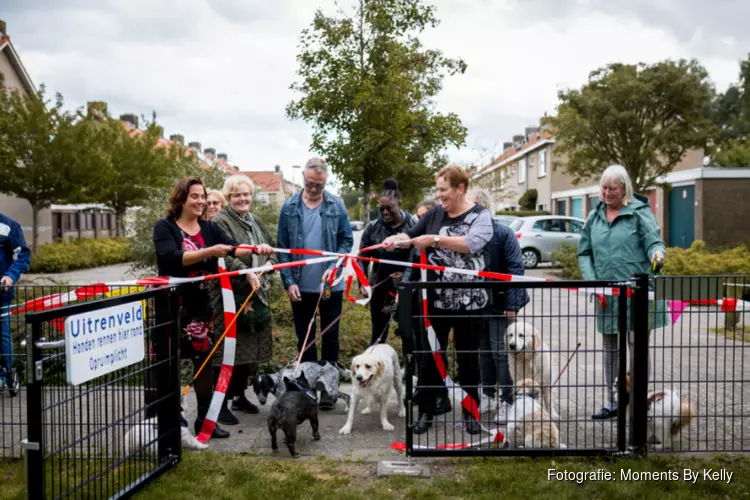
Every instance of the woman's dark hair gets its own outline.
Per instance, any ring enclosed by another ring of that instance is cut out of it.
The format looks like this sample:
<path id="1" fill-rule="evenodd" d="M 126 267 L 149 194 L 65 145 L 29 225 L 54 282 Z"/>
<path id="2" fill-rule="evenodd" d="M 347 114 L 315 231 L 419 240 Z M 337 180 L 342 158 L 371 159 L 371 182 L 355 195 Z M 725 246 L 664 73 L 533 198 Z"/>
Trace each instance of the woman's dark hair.
<path id="1" fill-rule="evenodd" d="M 169 206 L 166 211 L 167 216 L 170 216 L 176 219 L 180 217 L 184 205 L 187 200 L 190 190 L 193 185 L 198 185 L 202 186 L 205 194 L 206 190 L 205 186 L 201 178 L 197 176 L 191 176 L 178 181 L 174 187 L 169 197 Z"/>
<path id="2" fill-rule="evenodd" d="M 384 187 L 378 197 L 389 197 L 396 201 L 400 206 L 401 202 L 401 194 L 398 189 L 398 184 L 396 180 L 392 178 L 389 178 L 384 181 Z"/>

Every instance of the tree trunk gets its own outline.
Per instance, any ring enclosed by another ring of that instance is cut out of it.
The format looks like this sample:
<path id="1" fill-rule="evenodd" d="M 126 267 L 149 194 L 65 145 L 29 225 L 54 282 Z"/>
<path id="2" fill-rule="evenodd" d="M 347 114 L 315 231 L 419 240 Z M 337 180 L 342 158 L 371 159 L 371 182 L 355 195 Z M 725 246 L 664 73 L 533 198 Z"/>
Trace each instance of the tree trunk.
<path id="1" fill-rule="evenodd" d="M 115 209 L 116 220 L 115 229 L 115 237 L 122 237 L 125 233 L 124 227 L 125 221 L 124 221 L 126 210 L 126 208 L 119 208 L 119 207 Z"/>
<path id="2" fill-rule="evenodd" d="M 36 204 L 32 204 L 32 253 L 36 254 L 38 246 L 38 217 L 40 208 Z"/>
<path id="3" fill-rule="evenodd" d="M 369 189 L 370 185 L 368 183 L 364 185 L 363 192 L 363 197 L 362 201 L 363 207 L 363 223 L 366 225 L 370 220 L 370 196 Z"/>

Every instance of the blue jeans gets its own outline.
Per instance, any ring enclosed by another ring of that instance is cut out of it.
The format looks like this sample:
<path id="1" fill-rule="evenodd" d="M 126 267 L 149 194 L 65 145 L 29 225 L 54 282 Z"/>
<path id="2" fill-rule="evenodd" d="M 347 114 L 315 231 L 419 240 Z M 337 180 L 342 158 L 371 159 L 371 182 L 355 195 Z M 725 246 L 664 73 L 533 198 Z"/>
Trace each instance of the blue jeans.
<path id="1" fill-rule="evenodd" d="M 509 369 L 507 352 L 504 343 L 504 337 L 508 323 L 506 318 L 493 317 L 488 320 L 480 339 L 480 368 L 483 393 L 491 397 L 495 397 L 496 384 L 500 386 L 501 392 L 501 400 L 508 403 L 512 402 L 513 391 L 511 375 Z"/>
<path id="2" fill-rule="evenodd" d="M 4 376 L 4 369 L 10 370 L 12 368 L 13 348 L 10 325 L 10 315 L 2 315 L 0 319 L 0 379 L 6 380 Z M 5 304 L 0 305 L 0 314 L 5 314 L 10 312 L 10 304 L 3 303 Z"/>

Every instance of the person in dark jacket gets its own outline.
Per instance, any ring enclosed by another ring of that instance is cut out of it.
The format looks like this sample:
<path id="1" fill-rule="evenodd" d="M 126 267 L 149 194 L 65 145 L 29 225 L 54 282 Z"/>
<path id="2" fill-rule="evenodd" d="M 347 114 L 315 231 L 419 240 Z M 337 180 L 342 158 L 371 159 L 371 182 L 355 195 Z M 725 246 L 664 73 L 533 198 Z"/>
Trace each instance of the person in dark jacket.
<path id="1" fill-rule="evenodd" d="M 233 248 L 239 244 L 232 239 L 215 223 L 204 220 L 206 205 L 206 190 L 200 177 L 194 176 L 179 180 L 170 195 L 167 216 L 156 223 L 153 232 L 153 241 L 157 258 L 159 276 L 184 277 L 195 277 L 218 273 L 218 257 L 231 256 L 241 257 L 250 254 L 251 250 Z M 179 326 L 181 334 L 180 347 L 183 359 L 191 359 L 196 373 L 208 356 L 212 337 L 213 313 L 209 296 L 209 285 L 205 280 L 179 286 L 180 297 Z M 194 383 L 198 412 L 194 431 L 198 434 L 210 406 L 213 388 L 213 374 L 210 359 Z M 229 437 L 229 433 L 216 425 L 212 437 L 219 438 Z M 261 286 L 255 273 L 247 273 L 247 279 L 254 288 Z"/>
<path id="2" fill-rule="evenodd" d="M 480 340 L 480 365 L 482 384 L 482 394 L 480 408 L 481 413 L 487 413 L 496 407 L 495 393 L 497 384 L 501 388 L 500 403 L 497 407 L 496 423 L 501 424 L 506 423 L 508 406 L 512 403 L 513 385 L 508 363 L 507 353 L 504 343 L 504 337 L 509 321 L 514 321 L 519 310 L 531 300 L 525 288 L 515 288 L 513 289 L 494 289 L 493 294 L 490 321 L 486 323 L 484 332 Z M 512 229 L 493 219 L 493 236 L 488 244 L 490 260 L 487 270 L 494 272 L 524 276 L 525 270 L 520 246 Z M 490 197 L 485 189 L 475 188 L 469 192 L 469 198 L 477 204 L 486 207 L 490 207 Z"/>
<path id="3" fill-rule="evenodd" d="M 14 295 L 14 286 L 18 281 L 23 273 L 27 272 L 30 266 L 31 252 L 25 240 L 22 228 L 17 222 L 4 214 L 0 213 L 0 247 L 2 251 L 0 255 L 0 292 L 1 296 L 0 303 L 0 345 L 0 382 L 6 384 L 12 389 L 17 388 L 20 382 L 16 373 L 12 368 L 13 348 L 10 325 L 10 308 Z"/>
<path id="4" fill-rule="evenodd" d="M 378 208 L 380 215 L 377 219 L 368 223 L 364 230 L 360 244 L 360 250 L 382 243 L 388 237 L 405 231 L 416 225 L 416 220 L 412 215 L 401 208 L 401 194 L 398 189 L 398 185 L 396 179 L 387 179 L 384 184 L 384 188 L 378 199 Z M 396 295 L 394 284 L 399 282 L 403 276 L 403 267 L 373 262 L 369 280 L 372 285 L 380 284 L 372 290 L 373 295 L 370 303 L 371 325 L 371 344 L 386 342 L 392 313 L 395 303 Z M 390 252 L 380 249 L 361 253 L 362 256 L 397 261 L 408 262 L 410 254 L 410 250 L 397 248 Z"/>

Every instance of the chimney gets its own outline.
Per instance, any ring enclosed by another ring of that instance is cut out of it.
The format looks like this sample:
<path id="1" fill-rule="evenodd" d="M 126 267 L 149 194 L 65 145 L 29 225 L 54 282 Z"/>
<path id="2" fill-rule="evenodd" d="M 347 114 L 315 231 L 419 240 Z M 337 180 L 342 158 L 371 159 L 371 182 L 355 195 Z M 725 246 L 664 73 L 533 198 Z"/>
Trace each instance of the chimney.
<path id="1" fill-rule="evenodd" d="M 228 155 L 225 153 L 219 153 L 216 157 L 226 162 L 228 162 Z"/>
<path id="2" fill-rule="evenodd" d="M 170 135 L 169 140 L 174 142 L 180 145 L 184 145 L 184 136 L 180 134 L 174 134 Z"/>
<path id="3" fill-rule="evenodd" d="M 525 135 L 527 140 L 528 140 L 535 134 L 539 131 L 539 127 L 527 127 L 525 130 Z"/>
<path id="4" fill-rule="evenodd" d="M 139 126 L 139 120 L 137 115 L 133 114 L 123 114 L 118 118 L 122 121 L 137 129 Z"/>
<path id="5" fill-rule="evenodd" d="M 203 153 L 212 157 L 215 157 L 216 153 L 216 150 L 213 148 L 207 148 L 203 150 Z"/>
<path id="6" fill-rule="evenodd" d="M 191 142 L 187 145 L 191 148 L 193 148 L 199 151 L 201 151 L 201 143 L 199 142 Z"/>
<path id="7" fill-rule="evenodd" d="M 6 22 L 0 19 L 0 37 L 4 37 L 7 36 L 7 26 Z"/>
<path id="8" fill-rule="evenodd" d="M 520 135 L 514 135 L 513 138 L 513 142 L 515 147 L 518 148 L 525 143 L 525 137 L 526 136 L 518 134 Z"/>
<path id="9" fill-rule="evenodd" d="M 281 172 L 281 167 L 279 165 L 275 165 L 274 169 L 274 173 L 278 173 L 277 174 Z"/>
<path id="10" fill-rule="evenodd" d="M 503 145 L 503 150 L 504 152 L 512 148 L 513 147 L 513 143 L 511 142 L 504 142 Z"/>
<path id="11" fill-rule="evenodd" d="M 102 101 L 91 101 L 87 103 L 88 116 L 93 116 L 97 118 L 102 118 L 106 117 L 107 113 L 107 103 Z"/>

